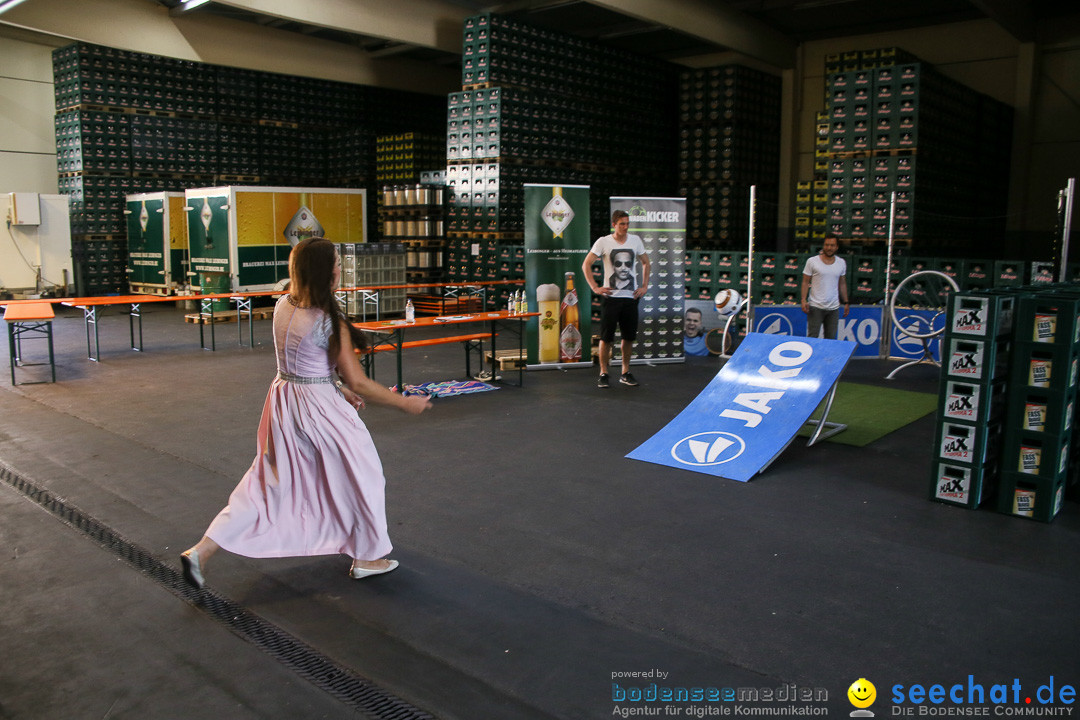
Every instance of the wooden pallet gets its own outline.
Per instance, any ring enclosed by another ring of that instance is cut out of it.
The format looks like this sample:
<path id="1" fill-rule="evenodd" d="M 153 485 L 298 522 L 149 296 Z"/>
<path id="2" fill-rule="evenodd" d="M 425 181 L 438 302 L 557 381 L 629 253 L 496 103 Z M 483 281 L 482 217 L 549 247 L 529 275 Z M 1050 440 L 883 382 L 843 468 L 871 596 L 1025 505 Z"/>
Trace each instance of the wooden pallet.
<path id="1" fill-rule="evenodd" d="M 516 370 L 521 367 L 525 367 L 527 363 L 526 359 L 517 349 L 496 351 L 496 360 L 499 366 L 499 370 L 504 371 Z M 489 366 L 492 361 L 492 352 L 489 350 L 484 352 L 484 364 Z"/>
<path id="2" fill-rule="evenodd" d="M 238 318 L 238 312 L 234 310 L 213 312 L 213 324 L 233 323 L 239 320 L 246 320 L 246 312 L 242 316 Z M 210 314 L 194 313 L 184 315 L 185 322 L 196 324 L 210 324 L 211 320 Z M 273 316 L 273 308 L 254 308 L 252 311 L 252 320 L 262 320 Z M 178 300 L 184 299 L 183 296 L 178 296 Z"/>

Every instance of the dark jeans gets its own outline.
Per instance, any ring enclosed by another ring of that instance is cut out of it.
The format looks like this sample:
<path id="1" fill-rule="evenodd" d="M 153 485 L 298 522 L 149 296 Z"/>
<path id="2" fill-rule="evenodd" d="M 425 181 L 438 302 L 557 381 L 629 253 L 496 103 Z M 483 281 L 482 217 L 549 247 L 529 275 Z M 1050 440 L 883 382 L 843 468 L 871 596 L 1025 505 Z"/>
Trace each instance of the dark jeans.
<path id="1" fill-rule="evenodd" d="M 807 333 L 808 337 L 818 337 L 822 326 L 824 326 L 824 337 L 827 339 L 836 339 L 838 332 L 839 308 L 831 310 L 826 310 L 812 306 L 809 307 L 807 322 L 808 326 Z"/>

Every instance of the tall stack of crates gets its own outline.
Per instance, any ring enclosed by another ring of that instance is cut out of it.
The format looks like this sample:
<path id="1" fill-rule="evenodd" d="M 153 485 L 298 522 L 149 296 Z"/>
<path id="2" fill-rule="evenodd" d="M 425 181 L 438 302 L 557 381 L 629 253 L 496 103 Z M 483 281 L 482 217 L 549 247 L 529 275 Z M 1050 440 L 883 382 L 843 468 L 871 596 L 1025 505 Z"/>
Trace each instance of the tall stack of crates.
<path id="1" fill-rule="evenodd" d="M 463 29 L 462 90 L 448 95 L 446 110 L 447 257 L 445 274 L 449 280 L 490 280 L 515 271 L 524 233 L 524 184 L 548 182 L 590 186 L 591 233 L 594 237 L 610 232 L 609 197 L 629 195 L 670 195 L 675 184 L 677 73 L 671 64 L 604 47 L 581 38 L 531 26 L 492 13 L 466 18 Z M 622 86 L 633 90 L 612 92 Z"/>
<path id="2" fill-rule="evenodd" d="M 370 242 L 366 243 L 343 243 L 339 246 L 342 262 L 342 287 L 357 287 L 383 285 L 403 285 L 406 281 L 406 259 L 405 246 L 399 243 Z M 377 297 L 377 305 L 366 298 L 364 293 L 357 291 L 346 293 L 346 300 L 343 309 L 350 317 L 370 318 L 374 316 L 401 314 L 405 310 L 406 288 L 381 290 Z"/>
<path id="3" fill-rule="evenodd" d="M 993 495 L 1000 472 L 1002 439 L 1004 425 L 1009 362 L 1009 342 L 1014 320 L 1015 296 L 1007 292 L 956 293 L 951 299 L 947 313 L 946 330 L 942 343 L 942 372 L 929 495 L 932 500 L 974 508 Z"/>
<path id="4" fill-rule="evenodd" d="M 797 245 L 808 249 L 810 245 L 821 242 L 825 237 L 829 214 L 828 182 L 824 179 L 816 179 L 796 182 L 795 215 L 795 226 L 794 237 Z"/>
<path id="5" fill-rule="evenodd" d="M 124 201 L 125 195 L 232 184 L 291 186 L 368 187 L 372 198 L 377 185 L 374 164 L 376 135 L 412 129 L 431 134 L 442 133 L 443 102 L 436 96 L 212 65 L 76 42 L 53 51 L 59 191 L 69 196 L 76 292 L 86 296 L 127 291 Z"/>
<path id="6" fill-rule="evenodd" d="M 1073 445 L 1073 418 L 1077 396 L 1078 368 L 1080 364 L 1080 287 L 1072 286 L 1019 297 L 1000 485 L 997 496 L 998 512 L 1050 522 L 1059 511 L 1067 488 Z"/>
<path id="7" fill-rule="evenodd" d="M 975 254 L 988 237 L 1004 233 L 1004 220 L 1000 212 L 1007 195 L 1012 112 L 1008 106 L 966 87 L 906 53 L 871 51 L 873 58 L 850 52 L 854 60 L 827 62 L 826 110 L 819 119 L 815 154 L 822 160 L 829 191 L 829 221 L 825 233 L 861 245 L 879 247 L 890 235 L 924 254 L 943 248 L 960 255 Z M 897 198 L 891 225 L 890 205 L 893 192 Z M 797 215 L 796 234 L 801 229 Z"/>
<path id="8" fill-rule="evenodd" d="M 679 83 L 679 194 L 687 198 L 688 238 L 690 246 L 705 250 L 745 246 L 750 217 L 749 188 L 756 185 L 756 239 L 766 248 L 775 242 L 779 166 L 781 81 L 779 77 L 740 65 L 731 65 L 681 71 Z M 805 197 L 809 211 L 811 197 Z"/>

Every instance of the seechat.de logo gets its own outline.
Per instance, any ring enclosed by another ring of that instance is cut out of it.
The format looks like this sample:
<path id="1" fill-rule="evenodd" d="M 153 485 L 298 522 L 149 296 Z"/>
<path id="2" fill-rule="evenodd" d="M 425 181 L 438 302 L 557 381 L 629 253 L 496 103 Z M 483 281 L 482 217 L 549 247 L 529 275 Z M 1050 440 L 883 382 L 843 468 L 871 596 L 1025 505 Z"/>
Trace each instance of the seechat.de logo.
<path id="1" fill-rule="evenodd" d="M 761 318 L 757 324 L 757 332 L 776 335 L 794 336 L 795 334 L 792 323 L 789 318 L 781 314 L 768 314 Z"/>
<path id="2" fill-rule="evenodd" d="M 682 464 L 696 466 L 708 466 L 717 465 L 731 461 L 740 456 L 745 451 L 745 443 L 739 436 L 725 432 L 710 431 L 688 436 L 677 442 L 671 449 L 671 454 L 674 459 Z"/>

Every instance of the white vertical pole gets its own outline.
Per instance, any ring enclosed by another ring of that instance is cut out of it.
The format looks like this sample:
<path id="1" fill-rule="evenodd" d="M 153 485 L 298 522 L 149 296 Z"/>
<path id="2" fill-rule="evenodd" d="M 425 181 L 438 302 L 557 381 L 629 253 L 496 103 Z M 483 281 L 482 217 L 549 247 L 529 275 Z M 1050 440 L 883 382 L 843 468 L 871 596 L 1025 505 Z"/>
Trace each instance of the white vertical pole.
<path id="1" fill-rule="evenodd" d="M 747 265 L 748 269 L 746 291 L 746 306 L 747 332 L 749 333 L 752 328 L 752 285 L 753 277 L 755 234 L 756 206 L 756 185 L 751 185 L 750 190 L 750 206 L 748 240 L 748 261 Z"/>
<path id="2" fill-rule="evenodd" d="M 890 197 L 890 208 L 887 247 L 887 258 L 885 271 L 884 302 L 882 321 L 881 356 L 889 357 L 889 350 L 891 346 L 891 332 L 890 291 L 892 260 L 894 241 L 894 229 L 896 197 L 896 192 L 892 191 Z"/>
<path id="3" fill-rule="evenodd" d="M 1059 281 L 1064 281 L 1068 279 L 1067 272 L 1067 266 L 1071 231 L 1073 204 L 1075 193 L 1075 178 L 1070 178 L 1063 192 L 1065 193 L 1065 201 L 1062 240 L 1062 244 L 1059 277 Z"/>

